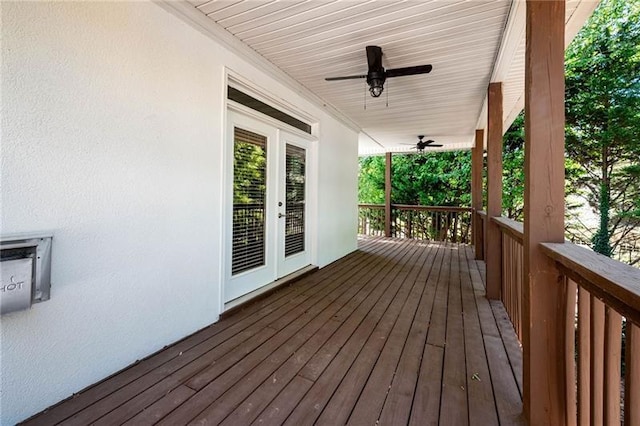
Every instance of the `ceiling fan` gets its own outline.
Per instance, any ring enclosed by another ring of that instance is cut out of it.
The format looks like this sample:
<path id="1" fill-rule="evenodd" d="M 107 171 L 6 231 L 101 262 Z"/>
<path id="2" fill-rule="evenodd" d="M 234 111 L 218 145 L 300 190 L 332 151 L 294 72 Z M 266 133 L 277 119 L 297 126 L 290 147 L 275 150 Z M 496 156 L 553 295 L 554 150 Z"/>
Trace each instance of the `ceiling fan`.
<path id="1" fill-rule="evenodd" d="M 435 141 L 430 139 L 425 141 L 422 139 L 426 136 L 422 135 L 418 135 L 418 141 L 413 148 L 414 149 L 418 150 L 419 152 L 423 152 L 425 148 L 437 147 L 441 147 L 444 145 L 440 144 L 436 144 Z"/>
<path id="2" fill-rule="evenodd" d="M 429 73 L 432 69 L 432 65 L 423 65 L 399 68 L 385 70 L 382 64 L 382 58 L 383 54 L 382 49 L 378 46 L 366 46 L 366 50 L 368 66 L 368 70 L 367 74 L 338 77 L 333 77 L 325 78 L 326 81 L 335 81 L 342 80 L 366 78 L 367 83 L 372 97 L 379 97 L 382 93 L 384 89 L 384 83 L 387 78 L 423 74 Z"/>

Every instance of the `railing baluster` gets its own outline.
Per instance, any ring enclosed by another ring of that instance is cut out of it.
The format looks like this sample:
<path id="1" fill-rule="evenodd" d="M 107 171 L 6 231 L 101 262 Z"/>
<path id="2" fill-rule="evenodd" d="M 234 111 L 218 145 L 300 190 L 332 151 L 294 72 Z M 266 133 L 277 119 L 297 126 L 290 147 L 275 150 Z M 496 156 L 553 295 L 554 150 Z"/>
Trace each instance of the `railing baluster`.
<path id="1" fill-rule="evenodd" d="M 606 306 L 605 313 L 604 378 L 604 414 L 605 424 L 614 424 L 620 422 L 620 392 L 621 370 L 621 345 L 622 323 L 622 316 L 609 307 Z"/>
<path id="2" fill-rule="evenodd" d="M 591 424 L 596 425 L 600 425 L 604 424 L 604 396 L 603 392 L 604 384 L 604 328 L 605 304 L 594 296 L 591 296 L 591 334 L 590 349 L 591 353 L 590 364 L 590 375 L 591 381 L 590 385 L 591 393 Z"/>
<path id="3" fill-rule="evenodd" d="M 504 278 L 501 284 L 501 292 L 503 305 L 504 305 L 508 315 L 511 317 L 512 316 L 508 287 L 508 283 L 509 273 L 508 268 L 509 264 L 508 257 L 509 255 L 508 250 L 506 247 L 508 242 L 506 238 L 502 238 L 502 243 L 503 247 L 502 251 L 503 255 L 502 263 L 503 275 Z M 512 322 L 514 320 L 511 318 Z"/>
<path id="4" fill-rule="evenodd" d="M 565 346 L 564 350 L 566 370 L 565 371 L 565 386 L 567 405 L 566 422 L 568 426 L 572 426 L 576 425 L 577 415 L 576 398 L 576 371 L 575 367 L 576 331 L 576 313 L 577 291 L 577 284 L 565 276 L 566 299 L 565 312 Z"/>
<path id="5" fill-rule="evenodd" d="M 590 410 L 591 392 L 590 371 L 591 359 L 591 335 L 590 331 L 591 317 L 591 297 L 588 291 L 581 286 L 578 291 L 578 357 L 577 364 L 578 386 L 578 424 L 582 426 L 588 426 L 590 423 L 591 414 Z"/>
<path id="6" fill-rule="evenodd" d="M 504 218 L 493 218 L 501 230 L 502 246 L 502 271 L 501 294 L 502 301 L 509 316 L 519 339 L 522 340 L 522 299 L 523 265 L 524 254 L 523 247 L 523 230 L 522 224 L 512 220 Z"/>
<path id="7" fill-rule="evenodd" d="M 512 238 L 510 238 L 510 256 L 511 260 L 510 273 L 510 290 L 512 302 L 513 319 L 514 327 L 517 333 L 519 320 L 518 303 L 518 298 L 517 285 L 518 281 L 517 274 L 517 265 L 519 261 L 518 256 L 517 249 L 517 245 L 516 241 Z M 518 333 L 518 337 L 521 338 L 521 337 Z"/>
<path id="8" fill-rule="evenodd" d="M 640 328 L 627 319 L 625 338 L 625 387 L 624 426 L 640 426 Z"/>
<path id="9" fill-rule="evenodd" d="M 463 207 L 395 205 L 391 205 L 391 235 L 398 238 L 412 238 L 416 239 L 466 243 L 470 241 L 472 229 L 471 223 L 474 213 L 472 209 Z M 358 233 L 366 235 L 385 235 L 385 206 L 374 204 L 359 204 Z"/>
<path id="10" fill-rule="evenodd" d="M 522 302 L 524 274 L 524 248 L 522 245 L 518 245 L 518 253 L 517 258 L 518 260 L 516 277 L 517 275 L 517 284 L 516 288 L 517 292 L 517 331 L 519 339 L 522 340 Z"/>

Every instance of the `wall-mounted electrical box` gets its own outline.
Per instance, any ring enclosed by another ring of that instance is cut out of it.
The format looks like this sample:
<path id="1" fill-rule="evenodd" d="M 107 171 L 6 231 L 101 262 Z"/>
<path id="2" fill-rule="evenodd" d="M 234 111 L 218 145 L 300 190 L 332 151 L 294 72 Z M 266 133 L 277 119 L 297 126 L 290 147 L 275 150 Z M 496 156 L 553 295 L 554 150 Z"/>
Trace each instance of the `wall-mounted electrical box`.
<path id="1" fill-rule="evenodd" d="M 18 236 L 0 237 L 0 315 L 29 308 L 32 304 L 50 299 L 51 253 L 52 235 L 22 235 Z"/>

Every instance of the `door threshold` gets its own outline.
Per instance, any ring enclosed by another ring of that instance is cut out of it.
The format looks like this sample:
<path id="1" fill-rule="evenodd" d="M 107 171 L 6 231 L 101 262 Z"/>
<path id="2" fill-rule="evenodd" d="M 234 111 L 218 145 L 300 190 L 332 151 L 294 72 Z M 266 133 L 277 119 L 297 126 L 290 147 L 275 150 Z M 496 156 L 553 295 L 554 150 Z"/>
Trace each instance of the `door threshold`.
<path id="1" fill-rule="evenodd" d="M 258 289 L 230 301 L 224 304 L 224 310 L 220 315 L 220 319 L 223 319 L 243 309 L 249 305 L 265 298 L 272 294 L 279 289 L 285 286 L 289 285 L 318 270 L 318 266 L 313 265 L 309 265 L 300 269 Z"/>

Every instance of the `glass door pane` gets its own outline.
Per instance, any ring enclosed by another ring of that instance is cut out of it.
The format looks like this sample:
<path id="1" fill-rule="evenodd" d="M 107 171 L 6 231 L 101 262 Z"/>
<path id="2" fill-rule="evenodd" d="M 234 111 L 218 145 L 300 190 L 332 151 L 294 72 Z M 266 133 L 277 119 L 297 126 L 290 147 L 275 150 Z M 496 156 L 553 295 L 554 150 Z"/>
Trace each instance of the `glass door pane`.
<path id="1" fill-rule="evenodd" d="M 305 192 L 306 178 L 305 174 L 306 168 L 306 150 L 297 146 L 286 144 L 286 172 L 285 195 L 286 199 L 285 208 L 286 221 L 285 228 L 285 257 L 305 251 Z"/>
<path id="2" fill-rule="evenodd" d="M 232 240 L 232 276 L 266 264 L 265 263 L 265 224 L 267 172 L 267 137 L 240 128 L 234 127 L 233 201 Z"/>

